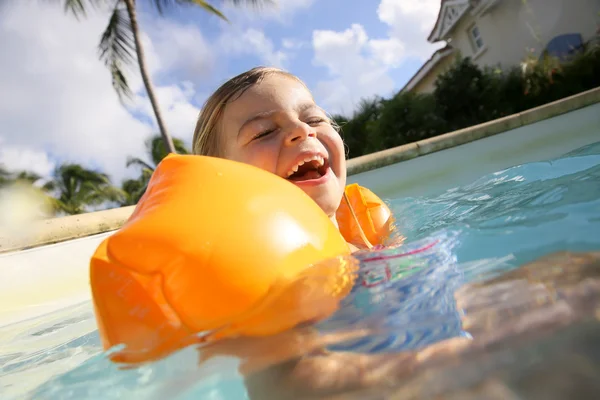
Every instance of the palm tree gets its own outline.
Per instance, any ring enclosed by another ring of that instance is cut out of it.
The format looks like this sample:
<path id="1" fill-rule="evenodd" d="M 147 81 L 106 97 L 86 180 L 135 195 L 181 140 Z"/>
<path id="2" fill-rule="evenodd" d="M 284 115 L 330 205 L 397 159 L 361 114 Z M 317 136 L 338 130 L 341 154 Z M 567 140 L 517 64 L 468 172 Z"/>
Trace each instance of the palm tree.
<path id="1" fill-rule="evenodd" d="M 140 37 L 140 30 L 137 19 L 136 0 L 60 0 L 64 6 L 65 10 L 73 13 L 75 17 L 84 16 L 88 7 L 108 3 L 112 5 L 112 13 L 106 28 L 99 43 L 100 57 L 109 69 L 112 76 L 112 84 L 121 100 L 124 95 L 129 97 L 131 92 L 122 69 L 123 63 L 129 63 L 137 59 L 141 76 L 166 148 L 172 153 L 176 152 L 176 148 L 164 122 L 147 68 L 144 52 Z M 227 21 L 226 17 L 217 9 L 204 0 L 147 0 L 153 3 L 161 16 L 166 8 L 173 6 L 195 5 Z M 246 4 L 257 5 L 272 0 L 231 0 L 234 5 Z M 135 52 L 135 56 L 131 53 Z"/>
<path id="2" fill-rule="evenodd" d="M 122 189 L 125 193 L 126 197 L 122 205 L 132 205 L 136 204 L 144 193 L 148 183 L 157 165 L 169 154 L 160 135 L 155 135 L 145 142 L 148 157 L 152 161 L 148 162 L 138 157 L 128 157 L 126 166 L 136 166 L 141 168 L 141 176 L 136 179 L 131 179 L 125 180 L 122 184 Z M 174 138 L 173 143 L 176 150 L 179 154 L 189 154 L 190 152 L 186 147 L 182 139 Z"/>
<path id="3" fill-rule="evenodd" d="M 56 169 L 54 173 L 54 178 L 45 185 L 46 189 L 54 191 L 56 196 L 53 206 L 56 212 L 68 214 L 72 215 L 86 212 L 88 206 L 93 206 L 100 205 L 106 202 L 122 202 L 125 195 L 121 189 L 117 188 L 112 185 L 108 176 L 103 173 L 87 169 L 77 164 L 63 164 Z"/>
<path id="4" fill-rule="evenodd" d="M 132 165 L 141 167 L 143 169 L 147 169 L 153 172 L 155 168 L 169 153 L 165 147 L 164 141 L 162 141 L 160 135 L 156 135 L 145 141 L 146 153 L 151 161 L 149 163 L 137 157 L 128 157 L 126 164 L 128 167 Z M 182 140 L 174 137 L 173 141 L 174 147 L 179 154 L 189 154 L 190 152 L 187 148 Z"/>
<path id="5" fill-rule="evenodd" d="M 122 206 L 128 206 L 137 204 L 145 192 L 149 181 L 152 174 L 146 169 L 142 171 L 142 175 L 137 179 L 128 179 L 122 182 L 122 189 L 125 194 L 124 199 L 121 203 Z"/>

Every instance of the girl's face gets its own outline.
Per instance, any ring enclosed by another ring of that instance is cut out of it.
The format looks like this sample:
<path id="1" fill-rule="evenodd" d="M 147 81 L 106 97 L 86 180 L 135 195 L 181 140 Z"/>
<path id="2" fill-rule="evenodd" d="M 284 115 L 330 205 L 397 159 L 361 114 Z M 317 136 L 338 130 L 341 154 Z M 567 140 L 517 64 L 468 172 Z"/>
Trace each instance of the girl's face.
<path id="1" fill-rule="evenodd" d="M 284 75 L 274 74 L 268 76 L 260 83 L 249 88 L 238 98 L 226 106 L 221 123 L 221 152 L 225 158 L 253 165 L 277 175 L 295 184 L 311 197 L 335 223 L 335 213 L 341 201 L 346 182 L 346 168 L 343 143 L 340 136 L 332 126 L 325 112 L 316 105 L 309 91 L 298 81 Z"/>

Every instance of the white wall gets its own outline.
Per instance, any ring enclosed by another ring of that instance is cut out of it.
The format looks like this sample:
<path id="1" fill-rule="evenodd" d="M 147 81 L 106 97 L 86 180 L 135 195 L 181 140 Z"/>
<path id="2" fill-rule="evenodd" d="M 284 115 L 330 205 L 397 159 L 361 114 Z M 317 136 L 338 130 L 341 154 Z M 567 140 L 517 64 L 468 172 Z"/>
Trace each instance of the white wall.
<path id="1" fill-rule="evenodd" d="M 593 37 L 600 26 L 600 0 L 502 0 L 484 16 L 476 18 L 467 13 L 460 22 L 454 28 L 450 34 L 452 46 L 460 50 L 464 56 L 471 56 L 475 54 L 468 32 L 469 27 L 476 22 L 487 48 L 479 57 L 473 60 L 480 65 L 516 65 L 524 59 L 528 48 L 533 49 L 536 57 L 540 54 L 550 40 L 558 35 L 570 33 L 581 33 L 584 40 Z"/>

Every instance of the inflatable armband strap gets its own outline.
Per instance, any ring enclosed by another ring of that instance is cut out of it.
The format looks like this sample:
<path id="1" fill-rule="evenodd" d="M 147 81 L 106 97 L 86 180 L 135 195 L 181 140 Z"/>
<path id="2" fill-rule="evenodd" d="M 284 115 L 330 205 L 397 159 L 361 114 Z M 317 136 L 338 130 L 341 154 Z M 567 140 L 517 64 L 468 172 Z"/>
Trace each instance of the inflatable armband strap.
<path id="1" fill-rule="evenodd" d="M 135 362 L 158 358 L 205 335 L 203 340 L 243 335 L 260 336 L 281 332 L 302 323 L 322 319 L 335 310 L 339 301 L 350 291 L 356 278 L 357 264 L 341 234 L 314 201 L 295 185 L 256 167 L 218 158 L 187 155 L 170 155 L 159 164 L 133 214 L 120 230 L 103 241 L 91 259 L 90 274 L 92 293 L 101 338 L 105 349 L 123 343 L 126 349 L 113 353 L 114 361 Z"/>
<path id="2" fill-rule="evenodd" d="M 376 245 L 383 245 L 385 241 L 389 238 L 394 231 L 393 216 L 389 208 L 381 199 L 368 189 L 367 189 L 356 184 L 346 186 L 343 199 L 337 211 L 336 216 L 340 231 L 348 243 L 349 242 L 360 248 L 371 248 Z"/>

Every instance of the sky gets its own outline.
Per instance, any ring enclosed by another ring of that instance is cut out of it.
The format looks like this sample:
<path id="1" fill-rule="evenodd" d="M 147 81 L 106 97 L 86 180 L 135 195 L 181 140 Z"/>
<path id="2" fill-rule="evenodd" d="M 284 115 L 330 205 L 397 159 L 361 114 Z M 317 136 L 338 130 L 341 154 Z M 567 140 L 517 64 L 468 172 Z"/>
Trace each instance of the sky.
<path id="1" fill-rule="evenodd" d="M 188 7 L 171 10 L 162 16 L 146 1 L 138 0 L 142 38 L 151 76 L 167 126 L 172 135 L 183 140 L 190 148 L 194 127 L 199 111 L 207 97 L 230 77 L 259 65 L 277 66 L 291 72 L 304 81 L 313 93 L 318 104 L 332 114 L 351 115 L 361 99 L 377 96 L 389 97 L 400 90 L 441 44 L 429 44 L 426 39 L 434 25 L 441 0 L 278 0 L 276 4 L 256 9 L 213 2 L 229 19 L 228 23 L 198 8 Z M 159 131 L 135 63 L 127 68 L 127 77 L 135 95 L 126 105 L 121 104 L 111 84 L 110 72 L 98 58 L 98 43 L 108 21 L 108 11 L 91 9 L 86 17 L 78 19 L 64 12 L 58 1 L 36 0 L 13 0 L 0 4 L 0 89 L 0 164 L 11 170 L 29 170 L 48 178 L 58 164 L 73 162 L 108 173 L 114 183 L 140 175 L 139 171 L 126 165 L 127 156 L 146 158 L 144 142 Z"/>

